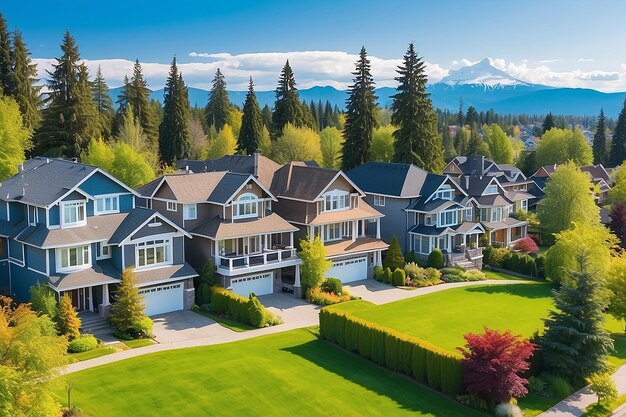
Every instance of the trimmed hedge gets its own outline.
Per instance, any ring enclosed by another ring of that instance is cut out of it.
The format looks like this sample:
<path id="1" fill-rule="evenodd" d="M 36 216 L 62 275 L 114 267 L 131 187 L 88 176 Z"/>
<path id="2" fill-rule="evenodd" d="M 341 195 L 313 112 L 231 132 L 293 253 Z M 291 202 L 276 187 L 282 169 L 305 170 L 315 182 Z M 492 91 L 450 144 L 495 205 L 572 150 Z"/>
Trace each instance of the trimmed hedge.
<path id="1" fill-rule="evenodd" d="M 266 309 L 258 300 L 254 294 L 250 294 L 250 298 L 246 298 L 236 294 L 224 288 L 215 285 L 210 287 L 211 297 L 210 311 L 217 314 L 227 315 L 239 322 L 257 327 L 264 327 L 268 325 L 280 324 L 280 318 L 276 316 Z"/>
<path id="2" fill-rule="evenodd" d="M 396 268 L 392 276 L 393 285 L 396 286 L 404 286 L 406 283 L 406 275 L 404 269 L 398 268 Z"/>
<path id="3" fill-rule="evenodd" d="M 69 342 L 68 348 L 68 352 L 73 353 L 79 353 L 89 351 L 94 349 L 98 347 L 98 341 L 93 335 L 89 334 L 83 334 Z"/>
<path id="4" fill-rule="evenodd" d="M 463 370 L 460 355 L 442 349 L 422 340 L 356 317 L 346 313 L 324 308 L 320 310 L 320 337 L 337 344 L 351 351 L 357 352 L 362 356 L 388 368 L 409 375 L 443 393 L 456 396 L 462 392 Z"/>
<path id="5" fill-rule="evenodd" d="M 437 269 L 442 269 L 445 265 L 445 259 L 443 254 L 441 250 L 437 248 L 435 248 L 429 255 L 427 260 L 427 264 L 429 268 L 430 267 Z"/>

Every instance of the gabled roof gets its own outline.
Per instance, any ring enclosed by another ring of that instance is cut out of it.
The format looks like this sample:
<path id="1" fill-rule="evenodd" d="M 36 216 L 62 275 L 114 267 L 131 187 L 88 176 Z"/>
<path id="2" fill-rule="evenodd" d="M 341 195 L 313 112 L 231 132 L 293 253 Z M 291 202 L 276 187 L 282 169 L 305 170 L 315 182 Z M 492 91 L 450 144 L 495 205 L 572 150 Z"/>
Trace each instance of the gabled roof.
<path id="1" fill-rule="evenodd" d="M 459 178 L 459 182 L 462 188 L 466 191 L 468 195 L 475 197 L 481 196 L 489 184 L 496 182 L 500 188 L 501 186 L 495 176 L 465 175 Z"/>
<path id="2" fill-rule="evenodd" d="M 366 193 L 379 194 L 389 196 L 394 196 L 404 198 L 415 198 L 422 195 L 421 189 L 426 181 L 429 174 L 428 172 L 419 168 L 412 164 L 375 162 L 367 162 L 347 172 L 346 175 L 360 188 Z"/>
<path id="3" fill-rule="evenodd" d="M 0 199 L 7 201 L 16 201 L 41 207 L 47 207 L 53 205 L 76 188 L 96 172 L 100 172 L 130 192 L 134 194 L 133 190 L 99 168 L 92 166 L 56 158 L 36 157 L 24 162 L 22 171 L 0 183 Z"/>
<path id="4" fill-rule="evenodd" d="M 498 168 L 494 161 L 490 159 L 483 156 L 459 156 L 454 158 L 451 162 L 454 162 L 459 169 L 466 175 L 484 175 L 488 172 Z"/>
<path id="5" fill-rule="evenodd" d="M 611 176 L 603 166 L 601 163 L 596 165 L 586 166 L 580 168 L 582 172 L 588 173 L 593 180 L 597 180 L 602 179 L 608 184 L 612 183 L 611 182 Z"/>
<path id="6" fill-rule="evenodd" d="M 557 168 L 557 164 L 551 164 L 553 165 L 548 165 L 540 167 L 531 177 L 551 177 L 551 176 Z"/>
<path id="7" fill-rule="evenodd" d="M 132 234 L 157 213 L 155 210 L 139 207 L 130 212 L 123 220 L 115 230 L 108 240 L 109 244 L 119 244 Z"/>
<path id="8" fill-rule="evenodd" d="M 286 164 L 277 171 L 274 176 L 271 187 L 272 193 L 276 196 L 312 202 L 316 200 L 334 181 L 338 177 L 343 176 L 349 183 L 353 184 L 358 193 L 362 191 L 346 176 L 340 170 L 307 166 L 291 162 Z"/>
<path id="9" fill-rule="evenodd" d="M 453 200 L 437 199 L 426 201 L 425 197 L 418 199 L 411 207 L 406 210 L 410 211 L 414 211 L 425 212 L 429 213 L 435 211 L 442 211 L 450 208 L 451 207 L 464 208 L 463 201 L 464 197 L 460 196 L 456 196 Z"/>
<path id="10" fill-rule="evenodd" d="M 220 216 L 216 216 L 202 223 L 190 231 L 191 235 L 206 237 L 214 239 L 226 239 L 252 235 L 271 233 L 293 232 L 299 229 L 274 213 L 262 218 L 233 222 L 227 220 L 223 220 Z"/>

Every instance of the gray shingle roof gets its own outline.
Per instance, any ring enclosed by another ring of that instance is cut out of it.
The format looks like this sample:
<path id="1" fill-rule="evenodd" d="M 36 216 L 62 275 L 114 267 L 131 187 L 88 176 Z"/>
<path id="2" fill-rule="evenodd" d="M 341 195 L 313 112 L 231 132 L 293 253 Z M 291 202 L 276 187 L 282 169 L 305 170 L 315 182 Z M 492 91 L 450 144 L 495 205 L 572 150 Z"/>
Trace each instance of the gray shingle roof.
<path id="1" fill-rule="evenodd" d="M 346 175 L 362 190 L 367 193 L 381 194 L 408 198 L 422 195 L 421 190 L 426 180 L 429 173 L 411 164 L 397 163 L 367 162 L 347 172 Z"/>
<path id="2" fill-rule="evenodd" d="M 60 198 L 98 168 L 95 167 L 55 158 L 36 157 L 25 162 L 23 171 L 0 183 L 0 199 L 10 201 L 18 201 L 28 204 L 39 206 L 48 206 Z"/>
<path id="3" fill-rule="evenodd" d="M 464 197 L 460 196 L 456 196 L 453 200 L 437 199 L 426 202 L 425 201 L 427 197 L 423 197 L 417 200 L 408 210 L 413 210 L 423 212 L 432 212 L 436 210 L 439 211 L 447 209 L 451 207 L 455 206 L 460 209 L 464 207 L 462 203 Z"/>
<path id="4" fill-rule="evenodd" d="M 155 210 L 144 208 L 136 208 L 127 215 L 113 234 L 108 241 L 109 244 L 119 244 L 157 212 Z"/>
<path id="5" fill-rule="evenodd" d="M 299 164 L 289 163 L 280 168 L 275 174 L 271 186 L 271 192 L 276 196 L 295 198 L 307 201 L 312 201 L 326 188 L 339 172 L 338 170 L 332 169 L 304 166 Z"/>
<path id="6" fill-rule="evenodd" d="M 0 220 L 0 237 L 12 238 L 16 237 L 27 225 L 25 220 L 18 222 L 13 222 L 2 220 Z"/>

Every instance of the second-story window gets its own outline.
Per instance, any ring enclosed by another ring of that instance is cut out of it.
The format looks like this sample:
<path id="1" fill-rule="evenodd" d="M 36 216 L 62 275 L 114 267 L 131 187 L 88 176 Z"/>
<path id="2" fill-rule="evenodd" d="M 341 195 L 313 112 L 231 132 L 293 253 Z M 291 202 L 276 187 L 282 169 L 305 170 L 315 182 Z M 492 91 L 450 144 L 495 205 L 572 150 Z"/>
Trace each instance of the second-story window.
<path id="1" fill-rule="evenodd" d="M 375 206 L 380 206 L 384 207 L 385 205 L 385 196 L 379 195 L 374 195 L 373 198 L 373 202 Z"/>
<path id="2" fill-rule="evenodd" d="M 528 200 L 522 200 L 521 203 L 521 210 L 528 211 Z"/>
<path id="3" fill-rule="evenodd" d="M 167 201 L 167 210 L 170 211 L 176 212 L 177 210 L 177 203 L 174 201 Z"/>
<path id="4" fill-rule="evenodd" d="M 498 190 L 497 185 L 489 185 L 485 190 L 484 195 L 498 194 Z"/>
<path id="5" fill-rule="evenodd" d="M 439 227 L 449 226 L 458 224 L 457 223 L 457 210 L 449 210 L 451 211 L 446 211 L 439 213 L 438 226 Z"/>
<path id="6" fill-rule="evenodd" d="M 339 190 L 334 190 L 329 192 L 324 195 L 324 211 L 334 211 L 345 210 L 350 208 L 350 196 L 348 192 Z"/>
<path id="7" fill-rule="evenodd" d="M 162 265 L 171 264 L 171 239 L 159 239 L 136 243 L 136 264 L 138 268 Z"/>
<path id="8" fill-rule="evenodd" d="M 183 209 L 183 219 L 186 220 L 193 220 L 197 219 L 197 204 L 193 203 L 195 204 L 184 204 Z"/>
<path id="9" fill-rule="evenodd" d="M 342 238 L 342 232 L 341 223 L 336 223 L 332 224 L 329 224 L 325 226 L 326 235 L 325 238 L 326 241 L 338 240 Z"/>
<path id="10" fill-rule="evenodd" d="M 115 213 L 119 212 L 119 200 L 117 195 L 112 196 L 100 196 L 96 197 L 95 204 L 95 213 L 96 215 L 100 214 Z"/>
<path id="11" fill-rule="evenodd" d="M 70 202 L 62 203 L 62 226 L 65 227 L 74 226 L 78 226 L 86 224 L 85 201 L 81 201 L 79 202 Z"/>
<path id="12" fill-rule="evenodd" d="M 247 193 L 240 196 L 233 204 L 233 218 L 244 218 L 257 217 L 258 207 L 258 198 L 255 194 Z"/>
<path id="13" fill-rule="evenodd" d="M 473 219 L 473 212 L 472 207 L 466 207 L 465 212 L 465 220 L 468 221 L 472 221 Z"/>
<path id="14" fill-rule="evenodd" d="M 436 192 L 433 198 L 433 199 L 437 199 L 452 200 L 453 196 L 453 191 L 450 186 L 446 185 L 444 185 L 443 187 Z"/>
<path id="15" fill-rule="evenodd" d="M 502 220 L 502 207 L 495 207 L 491 209 L 491 222 L 498 222 Z"/>
<path id="16" fill-rule="evenodd" d="M 83 246 L 56 249 L 56 260 L 57 272 L 67 272 L 87 267 L 91 265 L 90 258 L 90 245 L 85 245 Z"/>

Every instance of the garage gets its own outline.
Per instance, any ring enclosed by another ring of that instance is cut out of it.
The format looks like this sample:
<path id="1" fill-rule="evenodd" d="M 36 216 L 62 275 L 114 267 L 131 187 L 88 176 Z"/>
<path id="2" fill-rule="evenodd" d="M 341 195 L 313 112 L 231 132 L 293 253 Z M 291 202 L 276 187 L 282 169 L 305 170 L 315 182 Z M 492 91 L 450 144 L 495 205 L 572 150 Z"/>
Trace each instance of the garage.
<path id="1" fill-rule="evenodd" d="M 367 257 L 362 256 L 360 257 L 344 258 L 336 260 L 333 260 L 333 265 L 326 274 L 326 277 L 338 278 L 344 283 L 367 279 Z"/>
<path id="2" fill-rule="evenodd" d="M 183 282 L 155 287 L 140 289 L 139 294 L 143 296 L 145 304 L 146 315 L 151 316 L 174 311 L 178 311 L 183 309 Z"/>
<path id="3" fill-rule="evenodd" d="M 258 296 L 260 295 L 264 295 L 273 293 L 273 272 L 266 273 L 231 279 L 230 284 L 231 282 L 230 288 L 233 292 L 244 297 L 249 297 L 250 292 Z"/>

